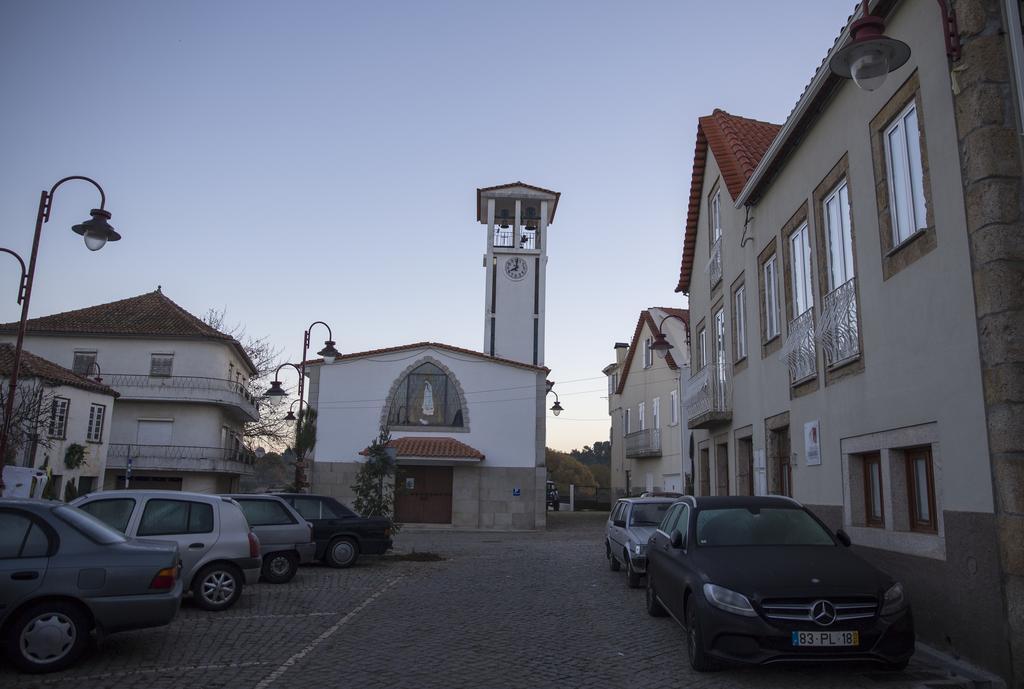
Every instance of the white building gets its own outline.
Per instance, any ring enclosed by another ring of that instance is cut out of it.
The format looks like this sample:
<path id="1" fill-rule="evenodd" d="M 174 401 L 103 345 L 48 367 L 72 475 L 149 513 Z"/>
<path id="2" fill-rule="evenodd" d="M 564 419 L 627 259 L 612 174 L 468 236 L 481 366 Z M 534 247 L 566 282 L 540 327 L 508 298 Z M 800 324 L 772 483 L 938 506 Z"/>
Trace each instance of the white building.
<path id="1" fill-rule="evenodd" d="M 400 470 L 397 478 L 396 517 L 399 522 L 445 523 L 463 527 L 531 529 L 545 526 L 545 415 L 548 369 L 544 367 L 544 298 L 548 225 L 555 216 L 559 193 L 518 183 L 477 190 L 477 221 L 487 226 L 483 352 L 437 343 L 425 342 L 344 355 L 328 366 L 320 360 L 309 362 L 310 403 L 318 412 L 313 488 L 349 501 L 363 451 L 383 427 L 390 428 Z"/>
<path id="2" fill-rule="evenodd" d="M 663 307 L 653 307 L 641 312 L 630 344 L 620 343 L 615 344 L 616 362 L 602 369 L 608 378 L 611 425 L 611 486 L 614 495 L 637 494 L 644 491 L 662 491 L 683 492 L 693 475 L 687 451 L 689 441 L 686 421 L 681 412 L 684 382 L 689 379 L 689 353 L 687 342 L 689 315 L 687 310 Z M 663 357 L 658 355 L 652 346 L 660 332 L 673 348 Z"/>
<path id="3" fill-rule="evenodd" d="M 20 364 L 14 417 L 21 420 L 21 430 L 12 432 L 13 446 L 8 446 L 17 466 L 49 469 L 52 495 L 59 498 L 72 497 L 99 489 L 104 475 L 110 431 L 109 419 L 117 394 L 113 389 L 24 350 Z M 0 383 L 6 396 L 14 358 L 14 345 L 0 343 Z"/>
<path id="4" fill-rule="evenodd" d="M 212 493 L 235 491 L 240 475 L 252 473 L 253 456 L 242 444 L 243 423 L 258 420 L 258 410 L 245 385 L 256 370 L 238 341 L 211 327 L 170 300 L 159 289 L 136 297 L 28 320 L 25 348 L 83 375 L 98 376 L 121 395 L 113 409 L 104 488 L 124 487 L 126 479 L 131 487 L 173 489 Z M 0 340 L 12 341 L 16 324 L 0 325 Z"/>

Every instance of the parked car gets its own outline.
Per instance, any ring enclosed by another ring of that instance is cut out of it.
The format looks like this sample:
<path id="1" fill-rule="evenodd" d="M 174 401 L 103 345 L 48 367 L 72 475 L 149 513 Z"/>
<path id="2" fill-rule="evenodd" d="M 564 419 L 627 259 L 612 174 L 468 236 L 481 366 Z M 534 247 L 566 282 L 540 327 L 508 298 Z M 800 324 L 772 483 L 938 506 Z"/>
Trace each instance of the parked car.
<path id="1" fill-rule="evenodd" d="M 302 517 L 294 508 L 281 498 L 273 495 L 235 494 L 226 496 L 238 502 L 250 526 L 259 539 L 262 557 L 262 579 L 275 584 L 289 582 L 295 575 L 299 565 L 311 562 L 315 558 L 316 547 L 313 537 L 313 524 Z"/>
<path id="2" fill-rule="evenodd" d="M 129 539 L 78 509 L 52 500 L 0 498 L 0 640 L 12 664 L 24 672 L 53 672 L 68 667 L 82 654 L 93 632 L 101 634 L 166 625 L 176 616 L 181 598 L 180 561 L 177 544 Z"/>
<path id="3" fill-rule="evenodd" d="M 212 611 L 226 610 L 235 604 L 240 596 L 244 585 L 257 583 L 261 570 L 260 547 L 258 538 L 251 529 L 239 504 L 230 498 L 212 495 L 175 491 L 147 490 L 120 490 L 92 493 L 75 500 L 72 504 L 91 514 L 109 526 L 129 536 L 178 543 L 182 563 L 182 578 L 186 589 L 192 592 L 195 603 L 201 608 Z"/>
<path id="4" fill-rule="evenodd" d="M 290 493 L 277 493 L 305 519 L 313 523 L 313 535 L 316 545 L 315 557 L 333 567 L 344 568 L 354 565 L 361 554 L 382 554 L 392 548 L 391 521 L 382 517 L 362 517 L 332 497 L 328 496 Z"/>
<path id="5" fill-rule="evenodd" d="M 639 496 L 644 498 L 653 497 L 660 497 L 679 498 L 684 497 L 684 494 L 676 491 L 646 491 Z"/>
<path id="6" fill-rule="evenodd" d="M 850 551 L 850 539 L 841 529 L 834 534 L 810 511 L 793 499 L 780 497 L 685 497 L 671 506 L 648 545 L 647 612 L 654 617 L 668 613 L 686 629 L 689 664 L 697 671 L 709 670 L 720 661 L 754 664 L 793 660 L 834 661 L 862 660 L 877 661 L 897 670 L 905 667 L 914 651 L 915 636 L 910 604 L 901 585 Z"/>
<path id="7" fill-rule="evenodd" d="M 647 544 L 661 520 L 665 512 L 675 500 L 668 498 L 624 498 L 617 501 L 610 512 L 606 527 L 606 555 L 611 571 L 618 571 L 624 566 L 627 571 L 627 582 L 630 588 L 638 588 L 647 566 Z"/>
<path id="8" fill-rule="evenodd" d="M 554 481 L 546 481 L 546 505 L 555 511 L 559 511 L 560 501 L 560 497 L 558 489 Z"/>

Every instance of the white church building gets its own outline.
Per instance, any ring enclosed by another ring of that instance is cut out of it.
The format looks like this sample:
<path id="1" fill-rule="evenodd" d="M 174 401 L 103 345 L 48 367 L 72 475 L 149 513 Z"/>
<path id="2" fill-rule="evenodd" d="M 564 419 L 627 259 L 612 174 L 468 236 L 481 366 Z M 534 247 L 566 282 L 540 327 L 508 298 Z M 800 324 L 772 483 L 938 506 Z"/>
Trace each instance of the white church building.
<path id="1" fill-rule="evenodd" d="M 533 529 L 545 527 L 545 424 L 548 369 L 544 365 L 544 331 L 547 230 L 554 219 L 560 193 L 518 182 L 477 190 L 477 221 L 487 227 L 483 350 L 477 351 L 440 343 L 422 342 L 342 355 L 329 365 L 320 360 L 308 361 L 309 404 L 318 411 L 317 442 L 314 452 L 313 489 L 351 503 L 353 483 L 364 451 L 381 426 L 390 430 L 399 468 L 396 478 L 396 520 L 401 523 L 432 523 L 483 529 Z"/>

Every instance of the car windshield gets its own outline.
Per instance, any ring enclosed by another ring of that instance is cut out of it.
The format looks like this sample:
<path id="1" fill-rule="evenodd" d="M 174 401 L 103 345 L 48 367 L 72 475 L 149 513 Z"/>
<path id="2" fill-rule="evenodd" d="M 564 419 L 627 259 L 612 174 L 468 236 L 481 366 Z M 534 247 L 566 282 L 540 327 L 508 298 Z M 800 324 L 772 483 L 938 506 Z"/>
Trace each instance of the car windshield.
<path id="1" fill-rule="evenodd" d="M 102 545 L 110 545 L 128 541 L 125 536 L 93 516 L 75 507 L 67 506 L 60 506 L 54 509 L 55 514 L 75 529 L 91 540 Z"/>
<path id="2" fill-rule="evenodd" d="M 701 510 L 697 515 L 697 542 L 700 547 L 727 546 L 783 546 L 788 545 L 811 546 L 835 546 L 832 536 L 809 514 L 800 508 L 772 507 L 735 507 Z"/>
<path id="3" fill-rule="evenodd" d="M 660 524 L 664 515 L 671 503 L 667 502 L 661 502 L 657 503 L 638 503 L 634 504 L 630 517 L 630 526 L 656 526 Z"/>

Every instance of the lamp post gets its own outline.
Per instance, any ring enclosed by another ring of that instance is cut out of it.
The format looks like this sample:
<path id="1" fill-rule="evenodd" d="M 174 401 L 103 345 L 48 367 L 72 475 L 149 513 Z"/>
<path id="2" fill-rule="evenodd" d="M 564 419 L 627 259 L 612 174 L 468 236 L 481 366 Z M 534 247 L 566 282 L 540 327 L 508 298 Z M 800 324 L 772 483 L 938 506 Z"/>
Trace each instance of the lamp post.
<path id="1" fill-rule="evenodd" d="M 334 363 L 340 353 L 336 350 L 332 332 L 330 326 L 321 321 L 314 321 L 304 332 L 302 357 L 299 365 L 288 363 L 282 364 L 275 372 L 275 378 L 264 396 L 279 404 L 283 401 L 285 394 L 277 375 L 281 369 L 287 366 L 295 368 L 299 375 L 298 392 L 298 418 L 290 408 L 284 420 L 290 423 L 297 420 L 301 420 L 304 402 L 304 386 L 306 361 L 311 340 L 311 332 L 314 326 L 323 325 L 328 331 L 328 337 L 323 348 L 316 353 L 323 358 L 325 364 L 329 365 Z M 308 485 L 306 473 L 305 459 L 297 457 L 295 469 L 295 484 L 297 492 L 303 492 Z"/>
<path id="2" fill-rule="evenodd" d="M 663 324 L 670 318 L 675 318 L 679 320 L 688 328 L 687 320 L 676 314 L 668 313 L 659 322 L 656 335 L 651 347 L 661 359 L 665 359 L 673 346 L 668 340 L 663 331 Z M 680 449 L 683 445 L 683 441 L 688 424 L 682 422 L 682 414 L 683 396 L 681 368 L 677 376 L 677 403 L 680 407 L 679 411 Z M 685 462 L 681 459 L 681 472 L 684 484 L 686 479 Z M 691 451 L 691 481 L 692 479 L 692 449 Z"/>
<path id="3" fill-rule="evenodd" d="M 556 418 L 563 410 L 563 408 L 560 404 L 557 393 L 553 389 L 555 382 L 548 380 L 546 383 L 546 394 L 555 394 L 556 399 L 550 410 Z"/>
<path id="4" fill-rule="evenodd" d="M 82 235 L 89 251 L 99 251 L 107 242 L 118 241 L 121 237 L 108 222 L 112 216 L 105 208 L 105 194 L 102 188 L 96 181 L 84 176 L 69 176 L 58 181 L 48 190 L 41 191 L 31 252 L 27 269 L 21 257 L 12 250 L 4 248 L 0 250 L 15 257 L 20 264 L 21 272 L 17 301 L 22 307 L 17 333 L 14 357 L 2 422 L 0 426 L 0 465 L 6 457 L 14 399 L 16 392 L 21 357 L 40 241 L 43 225 L 50 220 L 54 195 L 58 187 L 69 181 L 76 180 L 86 181 L 96 187 L 100 195 L 100 206 L 89 211 L 91 218 L 71 228 L 74 233 Z M 0 492 L 5 487 L 0 477 Z"/>

